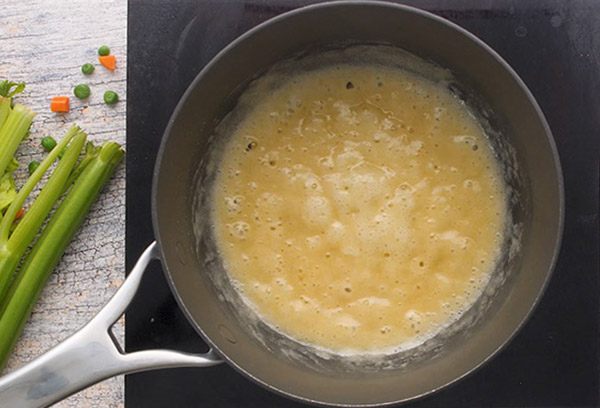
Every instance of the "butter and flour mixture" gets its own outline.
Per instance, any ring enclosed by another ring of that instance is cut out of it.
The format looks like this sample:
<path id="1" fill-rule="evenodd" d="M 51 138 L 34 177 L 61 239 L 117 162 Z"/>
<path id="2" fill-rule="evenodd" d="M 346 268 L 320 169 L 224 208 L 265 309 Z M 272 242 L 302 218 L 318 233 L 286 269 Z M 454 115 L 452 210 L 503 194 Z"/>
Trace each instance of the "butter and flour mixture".
<path id="1" fill-rule="evenodd" d="M 462 314 L 482 292 L 500 252 L 505 225 L 506 209 L 503 178 L 482 128 L 466 107 L 444 87 L 405 70 L 374 65 L 338 64 L 291 76 L 257 97 L 228 137 L 211 194 L 213 231 L 228 273 L 246 300 L 271 326 L 297 340 L 337 352 L 368 352 L 393 349 L 429 338 Z"/>

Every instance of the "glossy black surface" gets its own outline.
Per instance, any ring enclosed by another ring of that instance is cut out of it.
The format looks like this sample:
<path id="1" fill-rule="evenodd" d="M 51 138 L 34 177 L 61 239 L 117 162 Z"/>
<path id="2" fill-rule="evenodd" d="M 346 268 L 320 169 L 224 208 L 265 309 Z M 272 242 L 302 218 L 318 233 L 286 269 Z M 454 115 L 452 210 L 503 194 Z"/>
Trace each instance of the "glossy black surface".
<path id="1" fill-rule="evenodd" d="M 545 295 L 533 316 L 510 345 L 494 359 L 468 378 L 447 389 L 406 406 L 411 407 L 584 407 L 600 405 L 600 312 L 598 204 L 600 132 L 600 1 L 438 1 L 404 2 L 433 12 L 459 24 L 485 41 L 512 65 L 534 94 L 547 118 L 557 143 L 565 177 L 566 213 L 564 240 L 556 269 Z M 129 0 L 127 207 L 127 267 L 129 271 L 145 246 L 153 240 L 150 212 L 151 177 L 159 141 L 172 111 L 186 88 L 203 66 L 221 49 L 240 34 L 268 18 L 310 2 L 302 1 L 157 1 Z M 255 385 L 227 366 L 205 369 L 172 369 L 126 376 L 126 407 L 297 407 L 301 405 L 271 394 Z M 169 292 L 159 264 L 155 262 L 144 278 L 140 291 L 126 316 L 126 347 L 128 351 L 158 347 L 200 352 L 207 348 L 186 321 Z"/>

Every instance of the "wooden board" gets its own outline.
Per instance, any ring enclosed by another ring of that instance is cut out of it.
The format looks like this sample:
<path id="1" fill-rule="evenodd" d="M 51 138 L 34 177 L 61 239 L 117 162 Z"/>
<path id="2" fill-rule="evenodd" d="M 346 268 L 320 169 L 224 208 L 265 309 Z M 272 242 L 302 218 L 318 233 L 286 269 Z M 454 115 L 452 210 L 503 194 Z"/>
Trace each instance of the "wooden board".
<path id="1" fill-rule="evenodd" d="M 125 145 L 126 75 L 126 40 L 127 0 L 100 1 L 80 1 L 48 0 L 42 1 L 2 0 L 0 7 L 0 78 L 27 82 L 26 92 L 16 99 L 38 113 L 30 136 L 24 143 L 17 156 L 24 177 L 27 164 L 32 160 L 39 160 L 45 155 L 39 144 L 42 137 L 50 135 L 59 140 L 71 124 L 79 124 L 88 134 L 88 139 L 97 142 L 113 140 Z M 125 168 L 122 164 L 94 207 L 49 281 L 4 372 L 10 371 L 26 363 L 66 338 L 89 320 L 111 296 L 120 285 L 124 276 L 125 192 Z M 123 380 L 122 376 L 103 382 L 79 393 L 56 405 L 56 407 L 123 407 Z M 113 72 L 108 71 L 97 62 L 97 48 L 107 44 L 117 59 L 117 69 Z M 71 111 L 67 114 L 50 113 L 49 105 L 51 98 L 58 95 L 71 97 Z M 82 101 L 73 96 L 73 87 L 80 83 L 89 84 L 92 93 L 88 100 Z M 108 107 L 103 101 L 103 92 L 111 89 L 119 94 L 119 103 Z M 96 68 L 92 76 L 83 75 L 80 68 L 86 62 L 93 63 Z M 114 327 L 118 338 L 123 338 L 123 320 Z"/>

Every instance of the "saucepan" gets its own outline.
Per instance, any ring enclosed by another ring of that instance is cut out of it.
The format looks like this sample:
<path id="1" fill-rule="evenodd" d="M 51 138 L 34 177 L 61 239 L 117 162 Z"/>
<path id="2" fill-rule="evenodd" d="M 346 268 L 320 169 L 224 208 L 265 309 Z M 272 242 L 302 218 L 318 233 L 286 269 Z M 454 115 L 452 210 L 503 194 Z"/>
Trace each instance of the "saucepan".
<path id="1" fill-rule="evenodd" d="M 153 181 L 152 212 L 156 242 L 150 244 L 113 298 L 85 327 L 41 357 L 0 379 L 0 401 L 3 406 L 44 407 L 99 381 L 118 374 L 170 367 L 207 367 L 224 362 L 270 391 L 308 403 L 335 406 L 382 406 L 400 403 L 432 393 L 466 376 L 498 353 L 522 326 L 541 297 L 550 276 L 560 244 L 563 216 L 563 186 L 558 156 L 547 122 L 529 90 L 503 59 L 480 40 L 459 27 L 432 14 L 410 7 L 382 2 L 353 1 L 323 3 L 294 10 L 263 23 L 235 40 L 212 60 L 190 85 L 169 121 L 156 162 Z M 498 159 L 503 162 L 512 227 L 506 237 L 503 255 L 485 291 L 468 312 L 446 330 L 413 350 L 378 358 L 327 355 L 279 335 L 263 323 L 244 319 L 226 282 L 224 268 L 204 227 L 204 213 L 197 209 L 205 204 L 215 126 L 233 107 L 250 82 L 280 61 L 323 49 L 343 47 L 349 44 L 384 44 L 402 49 L 452 72 L 455 79 L 451 89 L 475 111 L 482 121 Z M 159 258 L 175 298 L 193 326 L 210 347 L 209 353 L 197 355 L 168 350 L 152 350 L 124 353 L 109 330 L 133 298 L 147 263 Z"/>

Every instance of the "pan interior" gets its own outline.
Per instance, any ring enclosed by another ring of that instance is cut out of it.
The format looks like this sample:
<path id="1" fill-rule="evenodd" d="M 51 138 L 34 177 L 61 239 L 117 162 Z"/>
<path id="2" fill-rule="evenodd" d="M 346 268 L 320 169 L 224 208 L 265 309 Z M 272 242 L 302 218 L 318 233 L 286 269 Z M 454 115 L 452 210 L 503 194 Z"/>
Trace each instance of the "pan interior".
<path id="1" fill-rule="evenodd" d="M 491 276 L 481 295 L 460 318 L 444 328 L 433 337 L 418 345 L 393 352 L 374 352 L 346 355 L 311 346 L 287 336 L 263 320 L 256 311 L 238 291 L 226 271 L 217 246 L 211 223 L 210 199 L 217 171 L 229 136 L 234 128 L 246 115 L 243 94 L 237 108 L 230 111 L 214 129 L 210 138 L 207 153 L 202 157 L 194 178 L 194 188 L 192 208 L 193 229 L 197 254 L 201 254 L 199 261 L 204 267 L 203 273 L 209 278 L 213 292 L 221 301 L 222 309 L 235 318 L 236 323 L 257 346 L 266 350 L 276 358 L 309 370 L 347 376 L 382 375 L 391 370 L 405 371 L 427 363 L 448 352 L 457 343 L 470 336 L 488 315 L 496 297 L 511 280 L 511 271 L 515 271 L 520 261 L 522 235 L 529 203 L 524 182 L 515 151 L 501 130 L 493 111 L 476 93 L 455 77 L 450 71 L 396 47 L 372 44 L 338 44 L 299 53 L 270 67 L 268 71 L 248 87 L 249 92 L 258 80 L 276 89 L 282 78 L 336 64 L 370 64 L 403 69 L 445 86 L 463 102 L 482 127 L 499 164 L 506 187 L 507 220 L 502 241 L 502 249 Z"/>

